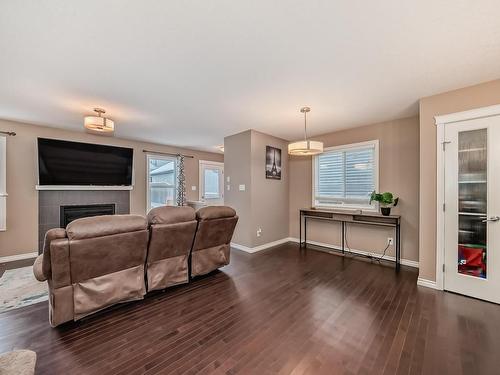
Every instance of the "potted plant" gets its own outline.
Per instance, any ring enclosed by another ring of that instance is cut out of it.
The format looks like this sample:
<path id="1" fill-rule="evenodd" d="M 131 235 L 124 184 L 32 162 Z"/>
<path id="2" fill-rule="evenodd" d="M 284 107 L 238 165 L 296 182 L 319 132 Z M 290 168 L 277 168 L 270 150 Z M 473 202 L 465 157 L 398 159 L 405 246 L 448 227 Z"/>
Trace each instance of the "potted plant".
<path id="1" fill-rule="evenodd" d="M 382 215 L 386 216 L 390 215 L 391 211 L 391 208 L 397 206 L 399 199 L 399 197 L 395 198 L 391 192 L 377 193 L 373 191 L 370 197 L 370 204 L 374 201 L 379 202 Z"/>

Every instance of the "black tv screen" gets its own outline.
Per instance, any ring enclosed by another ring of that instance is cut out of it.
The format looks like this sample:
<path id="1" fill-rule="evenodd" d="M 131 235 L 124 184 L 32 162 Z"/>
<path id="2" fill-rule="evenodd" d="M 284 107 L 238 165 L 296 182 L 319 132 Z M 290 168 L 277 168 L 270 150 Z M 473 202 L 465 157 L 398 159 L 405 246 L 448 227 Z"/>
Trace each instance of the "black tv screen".
<path id="1" fill-rule="evenodd" d="M 133 156 L 133 149 L 127 148 L 50 139 L 38 138 L 38 157 L 39 185 L 86 185 L 109 186 L 132 186 Z"/>

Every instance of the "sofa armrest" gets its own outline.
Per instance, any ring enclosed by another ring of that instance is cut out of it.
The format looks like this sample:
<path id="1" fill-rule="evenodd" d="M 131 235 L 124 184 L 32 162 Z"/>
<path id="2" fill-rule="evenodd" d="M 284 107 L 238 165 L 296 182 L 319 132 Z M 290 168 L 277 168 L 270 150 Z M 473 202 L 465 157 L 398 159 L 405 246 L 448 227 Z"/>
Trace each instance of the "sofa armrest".
<path id="1" fill-rule="evenodd" d="M 65 229 L 59 228 L 54 228 L 47 231 L 45 235 L 43 251 L 44 256 L 42 263 L 42 271 L 46 278 L 49 279 L 51 278 L 52 267 L 51 252 L 51 242 L 60 239 L 66 238 L 66 233 Z"/>
<path id="2" fill-rule="evenodd" d="M 33 266 L 33 272 L 35 277 L 38 281 L 42 282 L 47 280 L 47 277 L 43 274 L 43 270 L 42 266 L 43 262 L 43 253 L 36 258 L 34 263 Z"/>

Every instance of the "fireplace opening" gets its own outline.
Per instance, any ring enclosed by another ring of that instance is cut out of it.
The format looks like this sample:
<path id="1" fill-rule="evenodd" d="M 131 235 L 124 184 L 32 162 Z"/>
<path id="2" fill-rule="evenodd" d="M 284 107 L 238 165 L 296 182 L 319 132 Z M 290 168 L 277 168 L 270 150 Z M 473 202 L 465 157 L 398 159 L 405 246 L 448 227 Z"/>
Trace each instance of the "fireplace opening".
<path id="1" fill-rule="evenodd" d="M 60 206 L 60 227 L 65 229 L 67 225 L 74 220 L 81 218 L 88 217 L 104 215 L 115 215 L 115 204 L 95 204 L 91 205 L 70 205 Z"/>

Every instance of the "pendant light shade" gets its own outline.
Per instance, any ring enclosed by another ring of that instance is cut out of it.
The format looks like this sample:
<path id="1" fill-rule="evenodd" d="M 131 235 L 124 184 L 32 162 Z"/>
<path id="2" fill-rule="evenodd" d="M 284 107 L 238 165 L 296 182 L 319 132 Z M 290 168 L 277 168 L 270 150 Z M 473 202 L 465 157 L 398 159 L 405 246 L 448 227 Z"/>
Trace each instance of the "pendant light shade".
<path id="1" fill-rule="evenodd" d="M 323 142 L 313 141 L 306 140 L 308 141 L 302 141 L 294 142 L 288 145 L 288 153 L 291 155 L 303 155 L 303 156 L 319 154 L 323 152 Z"/>
<path id="2" fill-rule="evenodd" d="M 94 111 L 99 115 L 95 116 L 85 116 L 84 121 L 84 127 L 90 131 L 94 132 L 105 133 L 110 133 L 114 132 L 114 121 L 101 115 L 105 113 L 105 110 L 100 108 L 95 108 Z"/>
<path id="3" fill-rule="evenodd" d="M 306 156 L 319 154 L 323 152 L 323 142 L 315 141 L 311 141 L 307 139 L 307 113 L 311 111 L 309 107 L 304 107 L 299 111 L 304 114 L 304 140 L 291 143 L 288 146 L 288 153 L 291 155 Z"/>

